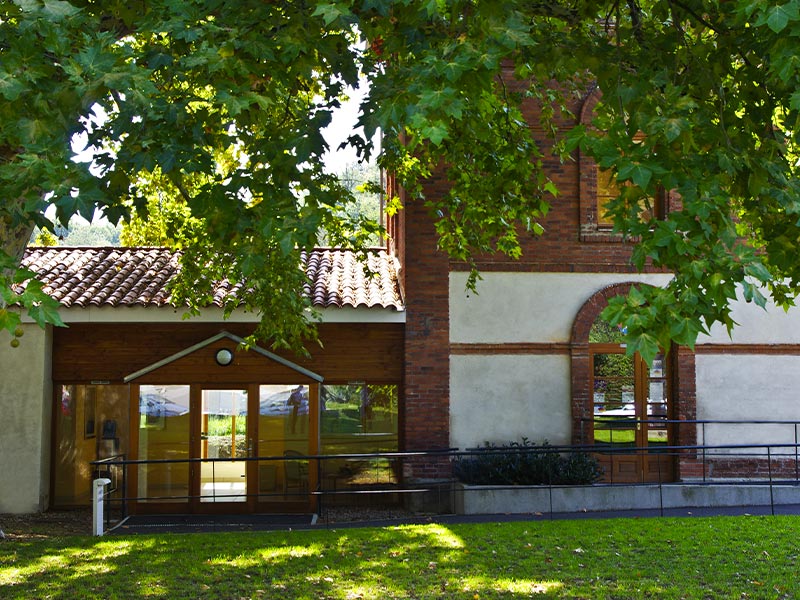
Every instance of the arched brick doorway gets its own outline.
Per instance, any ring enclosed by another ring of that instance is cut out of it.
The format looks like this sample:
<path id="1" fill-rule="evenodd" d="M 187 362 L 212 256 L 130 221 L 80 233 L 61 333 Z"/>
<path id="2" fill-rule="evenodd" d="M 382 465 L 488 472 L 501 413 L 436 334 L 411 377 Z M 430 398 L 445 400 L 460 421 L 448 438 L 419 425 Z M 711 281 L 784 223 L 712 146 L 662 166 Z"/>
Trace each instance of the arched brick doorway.
<path id="1" fill-rule="evenodd" d="M 579 310 L 573 324 L 571 340 L 572 438 L 575 444 L 593 445 L 608 451 L 597 453 L 605 469 L 607 480 L 639 482 L 652 481 L 672 481 L 680 477 L 680 463 L 692 458 L 682 455 L 679 463 L 676 453 L 666 451 L 666 446 L 695 444 L 696 433 L 693 427 L 679 427 L 677 421 L 695 419 L 694 368 L 694 354 L 683 348 L 675 347 L 661 359 L 661 363 L 650 368 L 638 357 L 624 358 L 625 349 L 618 343 L 593 343 L 590 339 L 593 326 L 612 297 L 626 294 L 635 283 L 627 282 L 609 286 L 598 291 Z M 605 398 L 605 388 L 609 384 L 615 391 Z M 609 373 L 607 365 L 615 363 L 617 371 Z"/>

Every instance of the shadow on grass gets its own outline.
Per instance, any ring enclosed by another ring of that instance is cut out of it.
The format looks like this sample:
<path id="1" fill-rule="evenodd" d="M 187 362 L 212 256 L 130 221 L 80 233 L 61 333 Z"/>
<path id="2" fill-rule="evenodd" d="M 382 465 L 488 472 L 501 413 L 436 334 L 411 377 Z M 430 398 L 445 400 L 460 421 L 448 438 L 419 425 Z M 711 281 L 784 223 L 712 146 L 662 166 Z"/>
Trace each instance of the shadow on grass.
<path id="1" fill-rule="evenodd" d="M 376 528 L 283 532 L 231 533 L 94 538 L 69 538 L 0 544 L 0 597 L 5 599 L 66 598 L 472 598 L 694 598 L 743 596 L 779 598 L 798 595 L 796 534 L 800 521 L 795 517 L 729 517 L 719 518 L 491 523 L 445 526 L 437 524 Z"/>

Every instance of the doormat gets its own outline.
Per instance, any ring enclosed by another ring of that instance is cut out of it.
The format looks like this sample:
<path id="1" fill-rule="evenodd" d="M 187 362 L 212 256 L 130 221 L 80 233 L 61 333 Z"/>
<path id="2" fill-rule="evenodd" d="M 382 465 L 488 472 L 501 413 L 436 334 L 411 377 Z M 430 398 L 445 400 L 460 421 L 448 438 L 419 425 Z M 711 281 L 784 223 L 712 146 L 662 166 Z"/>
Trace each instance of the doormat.
<path id="1" fill-rule="evenodd" d="M 287 530 L 313 527 L 317 521 L 317 514 L 261 514 L 257 515 L 135 515 L 129 516 L 106 530 L 106 534 L 130 535 L 135 534 L 177 533 L 195 533 L 273 530 Z"/>

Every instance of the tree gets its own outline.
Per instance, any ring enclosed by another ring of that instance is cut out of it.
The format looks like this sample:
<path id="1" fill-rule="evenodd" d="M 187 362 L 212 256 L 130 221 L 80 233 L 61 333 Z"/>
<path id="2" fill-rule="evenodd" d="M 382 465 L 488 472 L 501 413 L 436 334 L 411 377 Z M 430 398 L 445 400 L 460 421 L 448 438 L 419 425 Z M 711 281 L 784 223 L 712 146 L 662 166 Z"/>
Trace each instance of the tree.
<path id="1" fill-rule="evenodd" d="M 344 165 L 336 174 L 342 184 L 353 196 L 353 201 L 341 209 L 346 212 L 346 218 L 352 222 L 357 230 L 365 228 L 373 232 L 365 242 L 374 246 L 381 244 L 380 228 L 375 228 L 375 224 L 382 224 L 382 202 L 383 198 L 382 175 L 376 162 L 352 162 Z M 319 245 L 328 245 L 327 232 L 321 231 L 319 237 Z"/>
<path id="2" fill-rule="evenodd" d="M 114 246 L 119 245 L 120 232 L 115 226 L 108 222 L 102 223 L 89 223 L 76 218 L 71 220 L 69 226 L 64 233 L 60 245 L 69 246 Z"/>
<path id="3" fill-rule="evenodd" d="M 192 1 L 17 0 L 0 4 L 0 185 L 5 201 L 0 209 L 2 326 L 12 332 L 19 317 L 6 307 L 17 301 L 40 322 L 58 319 L 31 280 L 20 298 L 10 292 L 10 282 L 30 278 L 16 266 L 33 225 L 46 226 L 45 203 L 55 203 L 59 221 L 101 210 L 113 223 L 147 203 L 138 190 L 142 173 L 161 172 L 204 225 L 204 234 L 185 246 L 183 276 L 176 290 L 195 307 L 202 304 L 212 278 L 247 279 L 251 285 L 242 302 L 266 316 L 257 334 L 295 348 L 315 332 L 305 314 L 298 252 L 313 246 L 322 227 L 333 243 L 360 248 L 378 228 L 356 227 L 345 208 L 354 196 L 320 165 L 326 146 L 321 134 L 346 87 L 365 77 L 371 84 L 361 104 L 362 135 L 352 134 L 347 143 L 397 176 L 411 200 L 425 202 L 435 222 L 441 249 L 471 264 L 475 254 L 498 251 L 517 258 L 521 235 L 541 233 L 543 219 L 558 193 L 542 168 L 547 149 L 536 146 L 530 126 L 540 125 L 550 132 L 565 161 L 577 147 L 614 173 L 623 192 L 610 206 L 617 231 L 638 239 L 633 262 L 641 268 L 649 261 L 676 274 L 666 288 L 637 288 L 611 305 L 605 316 L 627 327 L 630 349 L 649 357 L 672 340 L 691 346 L 699 333 L 718 321 L 731 328 L 729 303 L 740 289 L 747 300 L 765 304 L 764 288 L 780 306 L 792 305 L 800 284 L 800 264 L 794 259 L 800 238 L 797 166 L 800 95 L 796 42 L 800 32 L 800 1 L 778 4 L 764 0 L 490 1 L 472 0 Z M 591 84 L 604 94 L 593 127 L 555 131 L 553 117 Z M 683 208 L 660 220 L 646 217 L 639 204 L 662 188 L 678 192 Z M 421 180 L 442 164 L 453 183 L 444 197 L 421 198 Z M 94 152 L 93 163 L 74 161 L 70 140 L 81 132 Z M 542 103 L 541 124 L 526 123 L 519 105 L 526 97 Z M 233 151 L 240 159 L 220 168 L 217 156 Z M 511 85 L 505 75 L 509 66 L 524 86 Z M 385 134 L 380 151 L 371 140 L 378 128 Z"/>
<path id="4" fill-rule="evenodd" d="M 156 171 L 141 174 L 137 182 L 136 193 L 144 197 L 145 203 L 135 203 L 140 207 L 132 212 L 127 221 L 123 222 L 120 235 L 120 243 L 125 246 L 157 246 L 181 248 L 183 240 L 191 240 L 200 235 L 203 224 L 202 220 L 192 216 L 191 210 L 177 188 L 157 167 Z M 133 199 L 128 198 L 129 202 L 134 203 Z"/>

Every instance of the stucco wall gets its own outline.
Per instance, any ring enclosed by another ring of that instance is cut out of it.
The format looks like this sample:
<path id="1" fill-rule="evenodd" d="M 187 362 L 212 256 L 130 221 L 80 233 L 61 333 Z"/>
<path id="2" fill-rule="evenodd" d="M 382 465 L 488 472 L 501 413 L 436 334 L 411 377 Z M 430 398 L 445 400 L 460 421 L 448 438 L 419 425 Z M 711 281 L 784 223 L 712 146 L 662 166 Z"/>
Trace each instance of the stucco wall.
<path id="1" fill-rule="evenodd" d="M 570 435 L 570 406 L 569 359 L 566 355 L 550 356 L 511 355 L 481 356 L 451 356 L 451 402 L 450 421 L 451 445 L 462 449 L 481 445 L 486 441 L 502 443 L 519 440 L 523 436 L 538 444 L 547 438 L 552 444 L 568 443 Z"/>
<path id="2" fill-rule="evenodd" d="M 51 331 L 40 329 L 37 325 L 25 324 L 20 346 L 15 349 L 10 347 L 8 335 L 0 335 L 0 412 L 2 416 L 0 438 L 0 513 L 23 513 L 36 512 L 47 508 L 49 484 L 49 457 L 52 387 L 50 375 Z"/>
<path id="3" fill-rule="evenodd" d="M 708 343 L 723 344 L 800 344 L 800 307 L 791 308 L 788 312 L 768 302 L 766 310 L 752 303 L 747 303 L 741 300 L 732 305 L 732 318 L 737 324 L 730 337 L 723 325 L 715 325 L 710 332 L 710 336 L 701 335 L 698 339 L 698 344 Z"/>
<path id="4" fill-rule="evenodd" d="M 729 355 L 697 355 L 697 419 L 702 420 L 765 420 L 800 421 L 800 356 L 743 354 Z M 774 444 L 795 444 L 795 431 L 792 425 L 710 424 L 705 426 L 705 443 L 712 445 L 769 443 Z M 762 453 L 760 449 L 736 450 L 741 453 Z M 698 427 L 698 442 L 703 442 L 703 427 Z M 776 451 L 794 453 L 794 448 Z"/>
<path id="5" fill-rule="evenodd" d="M 490 354 L 456 354 L 450 356 L 450 408 L 451 446 L 461 448 L 478 446 L 487 441 L 503 443 L 526 437 L 535 442 L 569 443 L 571 438 L 570 358 L 566 353 L 503 353 L 502 344 L 540 344 L 569 342 L 575 317 L 584 302 L 602 288 L 616 283 L 635 280 L 656 284 L 668 281 L 668 275 L 530 273 L 484 272 L 477 294 L 465 292 L 466 273 L 450 273 L 450 342 L 460 344 L 497 344 Z"/>
<path id="6" fill-rule="evenodd" d="M 600 274 L 574 273 L 514 273 L 490 272 L 482 274 L 483 280 L 478 283 L 477 294 L 465 291 L 466 273 L 455 272 L 450 275 L 450 343 L 530 343 L 569 342 L 574 318 L 584 302 L 601 289 L 612 284 L 630 281 L 640 281 L 656 285 L 667 283 L 669 275 Z"/>

